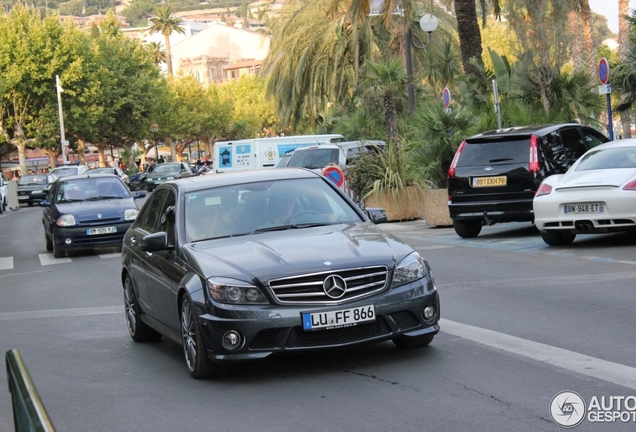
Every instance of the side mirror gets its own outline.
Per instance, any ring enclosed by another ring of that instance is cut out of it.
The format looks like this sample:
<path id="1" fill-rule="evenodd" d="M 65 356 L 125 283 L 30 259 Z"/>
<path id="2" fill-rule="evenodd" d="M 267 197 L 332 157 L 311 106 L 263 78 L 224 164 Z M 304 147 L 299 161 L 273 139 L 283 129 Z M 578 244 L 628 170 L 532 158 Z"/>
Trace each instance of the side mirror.
<path id="1" fill-rule="evenodd" d="M 159 232 L 150 234 L 143 237 L 139 247 L 143 251 L 149 252 L 165 250 L 171 249 L 168 245 L 168 237 L 166 232 Z"/>
<path id="2" fill-rule="evenodd" d="M 367 215 L 372 222 L 376 224 L 384 223 L 388 221 L 387 217 L 386 210 L 381 208 L 367 208 L 365 211 Z"/>
<path id="3" fill-rule="evenodd" d="M 38 205 L 41 207 L 47 207 L 51 204 L 46 200 L 42 200 L 40 201 L 39 201 Z"/>
<path id="4" fill-rule="evenodd" d="M 139 191 L 132 195 L 135 200 L 138 199 L 146 197 L 146 191 Z"/>

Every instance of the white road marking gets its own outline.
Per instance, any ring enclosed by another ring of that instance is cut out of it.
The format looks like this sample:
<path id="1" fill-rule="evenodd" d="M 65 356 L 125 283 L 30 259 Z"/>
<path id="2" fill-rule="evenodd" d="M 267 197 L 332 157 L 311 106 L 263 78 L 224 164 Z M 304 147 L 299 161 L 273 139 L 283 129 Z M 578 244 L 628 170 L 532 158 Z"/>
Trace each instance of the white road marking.
<path id="1" fill-rule="evenodd" d="M 30 311 L 10 312 L 0 313 L 0 321 L 9 321 L 31 319 L 52 318 L 75 317 L 87 316 L 106 315 L 119 314 L 124 312 L 124 307 L 123 304 L 119 306 L 91 307 L 79 308 Z"/>
<path id="2" fill-rule="evenodd" d="M 434 246 L 430 246 L 418 247 L 415 249 L 420 250 L 432 250 L 439 249 L 452 248 L 456 246 L 450 245 L 432 245 Z"/>
<path id="3" fill-rule="evenodd" d="M 69 263 L 73 262 L 71 258 L 55 258 L 52 253 L 45 253 L 43 254 L 38 254 L 39 259 L 42 266 L 59 264 L 65 263 Z"/>
<path id="4" fill-rule="evenodd" d="M 98 256 L 102 259 L 121 258 L 121 253 L 111 253 L 107 254 L 99 254 Z"/>
<path id="5" fill-rule="evenodd" d="M 440 325 L 441 331 L 494 348 L 555 366 L 564 369 L 632 389 L 636 389 L 636 368 L 615 363 L 552 346 L 485 329 L 456 322 L 442 319 Z"/>
<path id="6" fill-rule="evenodd" d="M 13 261 L 13 257 L 0 257 L 0 270 L 4 270 L 13 269 L 14 266 Z"/>

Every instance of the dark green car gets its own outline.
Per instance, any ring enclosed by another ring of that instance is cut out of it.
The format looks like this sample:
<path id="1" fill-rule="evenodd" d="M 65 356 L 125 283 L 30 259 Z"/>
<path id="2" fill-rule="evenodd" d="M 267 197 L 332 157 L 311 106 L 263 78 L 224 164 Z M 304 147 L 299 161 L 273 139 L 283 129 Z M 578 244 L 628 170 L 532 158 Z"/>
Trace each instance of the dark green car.
<path id="1" fill-rule="evenodd" d="M 192 176 L 191 171 L 186 163 L 182 162 L 169 162 L 167 163 L 163 163 L 156 165 L 153 171 L 148 176 L 146 180 L 146 190 L 151 193 L 157 186 L 166 181 Z"/>

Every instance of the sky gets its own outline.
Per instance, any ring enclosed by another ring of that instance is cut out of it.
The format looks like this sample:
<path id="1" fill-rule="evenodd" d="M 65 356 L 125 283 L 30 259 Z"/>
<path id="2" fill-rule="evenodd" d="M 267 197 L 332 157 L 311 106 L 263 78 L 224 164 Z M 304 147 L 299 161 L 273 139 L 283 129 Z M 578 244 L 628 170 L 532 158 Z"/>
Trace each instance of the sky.
<path id="1" fill-rule="evenodd" d="M 593 12 L 603 15 L 607 18 L 608 22 L 608 26 L 611 31 L 617 35 L 618 35 L 618 0 L 589 0 L 590 7 Z M 629 5 L 630 11 L 632 9 L 636 9 L 636 0 L 630 0 Z"/>

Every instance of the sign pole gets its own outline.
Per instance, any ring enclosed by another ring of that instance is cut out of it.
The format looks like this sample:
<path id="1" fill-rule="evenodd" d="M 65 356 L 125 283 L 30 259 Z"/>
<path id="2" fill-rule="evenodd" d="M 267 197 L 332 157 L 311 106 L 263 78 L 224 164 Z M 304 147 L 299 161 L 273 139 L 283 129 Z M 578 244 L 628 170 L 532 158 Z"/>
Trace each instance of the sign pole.
<path id="1" fill-rule="evenodd" d="M 608 60 L 606 58 L 602 58 L 599 62 L 598 67 L 598 73 L 599 79 L 602 85 L 599 88 L 599 93 L 606 95 L 607 110 L 608 116 L 608 133 L 610 140 L 614 140 L 613 131 L 612 113 L 611 106 L 611 87 L 609 83 L 609 78 L 610 68 Z"/>
<path id="2" fill-rule="evenodd" d="M 60 130 L 61 142 L 62 159 L 64 164 L 68 162 L 66 149 L 67 143 L 65 136 L 65 131 L 63 117 L 62 102 L 61 93 L 64 91 L 60 83 L 59 75 L 56 75 L 56 88 L 58 104 L 58 110 Z"/>

